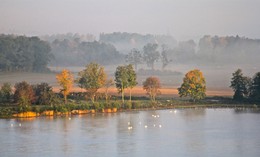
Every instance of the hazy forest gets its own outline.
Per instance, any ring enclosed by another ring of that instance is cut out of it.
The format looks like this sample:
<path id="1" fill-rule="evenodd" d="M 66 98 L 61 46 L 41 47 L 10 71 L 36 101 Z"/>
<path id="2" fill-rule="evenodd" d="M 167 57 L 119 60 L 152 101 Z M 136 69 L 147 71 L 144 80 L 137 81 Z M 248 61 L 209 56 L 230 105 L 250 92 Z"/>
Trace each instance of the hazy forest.
<path id="1" fill-rule="evenodd" d="M 7 35 L 4 34 L 0 35 L 0 69 L 1 73 L 6 72 L 42 72 L 59 71 L 64 68 L 68 68 L 74 72 L 78 72 L 87 64 L 94 61 L 102 65 L 106 66 L 106 70 L 111 76 L 114 75 L 115 67 L 124 64 L 133 64 L 139 76 L 139 85 L 144 79 L 143 75 L 156 75 L 162 78 L 162 84 L 177 86 L 179 85 L 184 74 L 189 70 L 195 68 L 202 69 L 206 77 L 209 88 L 228 88 L 230 82 L 231 74 L 236 68 L 242 68 L 246 75 L 251 75 L 255 73 L 260 66 L 260 59 L 258 54 L 260 50 L 260 39 L 250 39 L 245 37 L 233 36 L 214 36 L 206 35 L 202 37 L 197 41 L 192 39 L 185 41 L 178 41 L 173 36 L 167 35 L 138 34 L 138 33 L 115 32 L 113 33 L 100 33 L 99 37 L 89 34 L 74 34 L 72 33 L 40 36 L 29 36 Z M 169 80 L 164 76 L 171 77 Z M 3 78 L 0 83 L 3 83 Z"/>

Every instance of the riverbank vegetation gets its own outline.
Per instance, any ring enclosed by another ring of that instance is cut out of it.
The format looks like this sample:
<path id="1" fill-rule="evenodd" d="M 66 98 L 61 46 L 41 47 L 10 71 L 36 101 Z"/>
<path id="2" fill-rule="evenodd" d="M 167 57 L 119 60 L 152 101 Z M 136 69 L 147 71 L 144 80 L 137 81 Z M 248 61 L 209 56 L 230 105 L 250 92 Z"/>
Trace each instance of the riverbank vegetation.
<path id="1" fill-rule="evenodd" d="M 231 86 L 234 90 L 234 98 L 222 97 L 205 97 L 206 86 L 206 82 L 202 72 L 196 69 L 188 72 L 185 76 L 182 85 L 179 89 L 179 95 L 186 98 L 158 97 L 161 87 L 159 78 L 149 77 L 143 82 L 143 88 L 151 98 L 132 96 L 130 91 L 126 97 L 124 91 L 127 88 L 133 89 L 137 84 L 135 71 L 132 65 L 120 66 L 119 65 L 115 73 L 115 83 L 114 83 L 112 79 L 107 79 L 106 74 L 103 67 L 95 63 L 87 65 L 85 70 L 79 72 L 78 78 L 75 82 L 82 88 L 86 90 L 83 92 L 71 92 L 70 90 L 74 81 L 69 74 L 70 72 L 66 70 L 57 75 L 57 80 L 60 84 L 61 88 L 59 93 L 55 93 L 50 85 L 46 83 L 36 84 L 30 84 L 25 81 L 19 82 L 14 85 L 14 91 L 9 83 L 3 84 L 0 90 L 0 117 L 23 117 L 56 115 L 57 116 L 73 114 L 81 114 L 101 112 L 108 112 L 108 113 L 126 110 L 178 108 L 185 108 L 189 107 L 193 108 L 202 107 L 252 107 L 257 108 L 259 103 L 259 89 L 260 83 L 259 78 L 259 73 L 255 74 L 252 81 L 248 82 L 242 75 L 242 71 L 238 70 L 234 73 L 231 82 Z M 108 88 L 115 84 L 117 86 L 119 93 L 124 93 L 120 96 L 110 95 Z M 105 93 L 99 93 L 98 89 L 104 86 L 108 87 Z M 241 96 L 238 92 L 249 97 L 237 100 L 237 95 Z M 93 94 L 89 90 L 96 90 Z"/>

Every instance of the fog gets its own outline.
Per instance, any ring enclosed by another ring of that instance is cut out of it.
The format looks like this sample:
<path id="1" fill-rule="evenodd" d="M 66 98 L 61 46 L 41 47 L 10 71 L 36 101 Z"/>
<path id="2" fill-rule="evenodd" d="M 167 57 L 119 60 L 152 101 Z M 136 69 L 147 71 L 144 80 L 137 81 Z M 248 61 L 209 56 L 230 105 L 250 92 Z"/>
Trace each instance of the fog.
<path id="1" fill-rule="evenodd" d="M 155 62 L 155 70 L 150 74 L 160 76 L 164 85 L 176 87 L 180 85 L 183 76 L 187 71 L 197 68 L 201 69 L 206 77 L 208 88 L 219 88 L 227 90 L 233 73 L 236 69 L 241 68 L 245 75 L 252 77 L 260 68 L 260 30 L 260 22 L 259 18 L 260 12 L 260 0 L 41 0 L 37 1 L 33 0 L 0 0 L 0 34 L 10 34 L 30 36 L 37 36 L 41 39 L 49 43 L 51 49 L 50 53 L 54 56 L 51 60 L 48 66 L 54 71 L 62 68 L 66 66 L 75 72 L 80 71 L 88 62 L 95 61 L 106 66 L 107 72 L 112 76 L 117 65 L 126 64 L 125 57 L 133 48 L 137 48 L 142 54 L 144 45 L 151 43 L 158 44 L 158 51 L 161 53 L 163 49 L 163 45 L 167 45 L 167 55 L 169 63 L 163 69 L 160 61 Z M 144 63 L 138 65 L 138 70 L 151 69 Z M 141 75 L 138 80 L 140 85 L 146 76 Z M 166 76 L 161 75 L 160 71 L 166 71 Z M 175 74 L 169 79 L 168 74 Z"/>
<path id="2" fill-rule="evenodd" d="M 245 36 L 251 38 L 260 38 L 260 33 L 259 29 L 260 25 L 259 17 L 260 13 L 260 0 L 36 0 L 0 0 L 0 32 L 4 33 L 32 35 L 39 35 L 63 33 L 70 32 L 84 34 L 91 33 L 97 36 L 102 32 L 106 33 L 117 32 L 128 32 L 146 34 L 168 34 L 173 35 L 176 39 L 181 40 L 197 39 L 204 35 L 220 35 L 218 36 L 234 35 Z"/>

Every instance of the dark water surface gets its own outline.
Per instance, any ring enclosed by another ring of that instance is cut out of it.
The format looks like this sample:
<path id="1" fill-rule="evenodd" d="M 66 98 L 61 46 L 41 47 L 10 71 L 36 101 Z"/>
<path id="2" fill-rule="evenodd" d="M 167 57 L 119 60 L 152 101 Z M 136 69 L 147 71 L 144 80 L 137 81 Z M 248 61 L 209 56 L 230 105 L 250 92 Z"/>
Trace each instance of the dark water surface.
<path id="1" fill-rule="evenodd" d="M 114 157 L 119 156 L 147 156 L 151 157 L 160 156 L 160 157 L 167 156 L 187 157 L 191 156 L 200 157 L 217 157 L 221 156 L 234 157 L 260 157 L 260 112 L 252 110 L 218 109 L 185 109 L 183 110 L 163 110 L 151 111 L 129 112 L 78 116 L 49 118 L 43 117 L 32 119 L 0 119 L 0 156 L 3 157 L 52 156 L 95 156 L 99 157 L 108 156 Z"/>

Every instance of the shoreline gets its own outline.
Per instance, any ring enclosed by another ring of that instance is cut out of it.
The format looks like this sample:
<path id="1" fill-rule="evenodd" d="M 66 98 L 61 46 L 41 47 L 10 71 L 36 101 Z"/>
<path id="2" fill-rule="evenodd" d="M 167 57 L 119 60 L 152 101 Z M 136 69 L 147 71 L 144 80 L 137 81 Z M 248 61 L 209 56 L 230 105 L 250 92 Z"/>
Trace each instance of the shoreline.
<path id="1" fill-rule="evenodd" d="M 25 112 L 15 113 L 10 116 L 1 116 L 0 119 L 27 119 L 41 117 L 65 117 L 63 116 L 69 117 L 78 115 L 93 114 L 106 114 L 128 112 L 149 111 L 161 110 L 182 109 L 231 109 L 235 109 L 242 110 L 249 109 L 260 110 L 259 106 L 255 104 L 212 104 L 209 103 L 205 104 L 189 104 L 173 105 L 161 106 L 144 108 L 130 109 L 125 109 L 119 108 L 121 109 L 113 108 L 98 110 L 93 109 L 87 110 L 73 110 L 65 112 L 59 112 L 52 110 L 46 110 L 40 113 L 40 112 L 27 111 Z M 2 107 L 4 106 L 0 107 L 6 109 L 11 107 Z"/>

